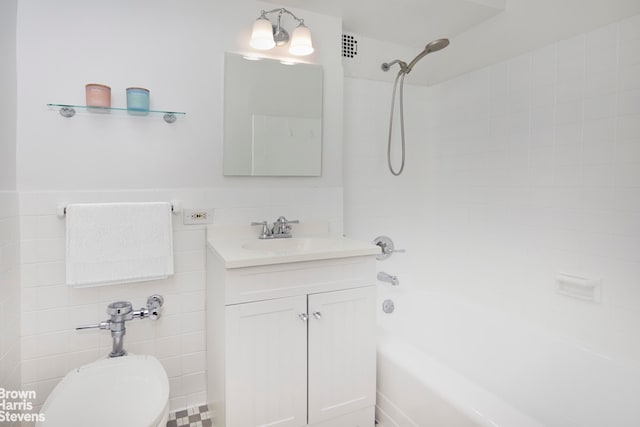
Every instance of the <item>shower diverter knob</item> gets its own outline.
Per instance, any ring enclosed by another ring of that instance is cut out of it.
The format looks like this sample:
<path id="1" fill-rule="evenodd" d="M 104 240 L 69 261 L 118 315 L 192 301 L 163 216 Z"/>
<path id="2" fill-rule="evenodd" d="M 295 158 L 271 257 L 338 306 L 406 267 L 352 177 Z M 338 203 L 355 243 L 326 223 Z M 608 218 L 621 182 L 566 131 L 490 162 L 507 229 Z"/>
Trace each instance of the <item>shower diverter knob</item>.
<path id="1" fill-rule="evenodd" d="M 381 253 L 376 256 L 376 260 L 384 260 L 390 257 L 394 253 L 403 253 L 407 251 L 403 249 L 395 249 L 393 241 L 389 237 L 385 236 L 379 236 L 374 239 L 373 243 L 381 248 Z"/>

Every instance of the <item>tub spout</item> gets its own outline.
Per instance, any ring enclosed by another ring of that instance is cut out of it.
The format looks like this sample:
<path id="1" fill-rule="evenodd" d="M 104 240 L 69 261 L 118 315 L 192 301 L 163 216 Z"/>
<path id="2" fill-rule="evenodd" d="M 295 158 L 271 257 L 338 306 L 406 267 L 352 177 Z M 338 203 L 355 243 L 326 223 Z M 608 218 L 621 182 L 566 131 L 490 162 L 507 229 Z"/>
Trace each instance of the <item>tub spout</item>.
<path id="1" fill-rule="evenodd" d="M 385 272 L 379 272 L 377 275 L 377 279 L 384 282 L 390 283 L 394 286 L 399 286 L 399 280 L 397 276 L 391 275 Z"/>

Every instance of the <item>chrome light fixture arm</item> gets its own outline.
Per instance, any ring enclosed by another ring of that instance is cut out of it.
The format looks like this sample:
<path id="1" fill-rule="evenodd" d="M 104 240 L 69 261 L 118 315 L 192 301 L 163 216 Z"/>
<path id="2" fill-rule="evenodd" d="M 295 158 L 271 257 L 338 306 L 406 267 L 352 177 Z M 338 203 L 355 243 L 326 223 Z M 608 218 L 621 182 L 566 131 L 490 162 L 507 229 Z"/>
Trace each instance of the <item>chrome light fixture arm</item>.
<path id="1" fill-rule="evenodd" d="M 290 36 L 288 32 L 281 26 L 281 21 L 282 17 L 285 13 L 289 15 L 300 25 L 304 25 L 304 20 L 300 19 L 287 9 L 282 8 L 266 11 L 262 10 L 260 18 L 269 19 L 265 16 L 269 14 L 277 13 L 277 20 L 275 25 L 272 24 L 273 28 L 273 34 L 274 40 L 277 46 L 281 46 L 287 44 L 290 40 Z"/>
<path id="2" fill-rule="evenodd" d="M 289 15 L 294 19 L 300 24 L 304 24 L 304 20 L 299 18 L 290 11 L 288 9 L 282 8 L 278 8 L 267 11 L 263 10 L 261 12 L 261 18 L 264 17 L 266 18 L 266 15 L 278 12 L 278 27 L 279 25 L 281 16 L 285 13 Z"/>

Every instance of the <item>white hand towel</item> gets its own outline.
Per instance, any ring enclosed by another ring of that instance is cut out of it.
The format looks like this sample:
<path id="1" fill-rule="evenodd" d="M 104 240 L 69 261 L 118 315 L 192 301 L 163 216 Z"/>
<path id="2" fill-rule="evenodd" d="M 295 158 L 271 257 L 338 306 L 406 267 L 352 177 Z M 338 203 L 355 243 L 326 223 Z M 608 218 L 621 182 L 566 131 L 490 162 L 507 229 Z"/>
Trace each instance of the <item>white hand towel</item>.
<path id="1" fill-rule="evenodd" d="M 165 278 L 173 274 L 173 244 L 172 237 L 171 204 L 164 202 L 145 203 L 69 204 L 66 209 L 66 284 L 76 287 L 90 287 L 142 281 Z"/>

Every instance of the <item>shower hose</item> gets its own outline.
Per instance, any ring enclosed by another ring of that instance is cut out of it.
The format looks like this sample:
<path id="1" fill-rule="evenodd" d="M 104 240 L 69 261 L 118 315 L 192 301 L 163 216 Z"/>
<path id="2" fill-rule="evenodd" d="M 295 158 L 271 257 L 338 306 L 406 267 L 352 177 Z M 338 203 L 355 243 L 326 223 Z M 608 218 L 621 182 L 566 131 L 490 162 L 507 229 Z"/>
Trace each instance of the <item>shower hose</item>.
<path id="1" fill-rule="evenodd" d="M 398 73 L 394 83 L 391 104 L 389 127 L 387 156 L 389 171 L 395 176 L 399 176 L 403 171 L 405 164 L 405 141 L 404 128 L 403 105 L 403 86 L 406 73 L 404 70 L 400 70 Z M 400 168 L 396 173 L 391 162 L 391 146 L 395 101 L 398 82 L 400 82 L 399 103 L 400 128 L 401 138 L 401 163 Z"/>

